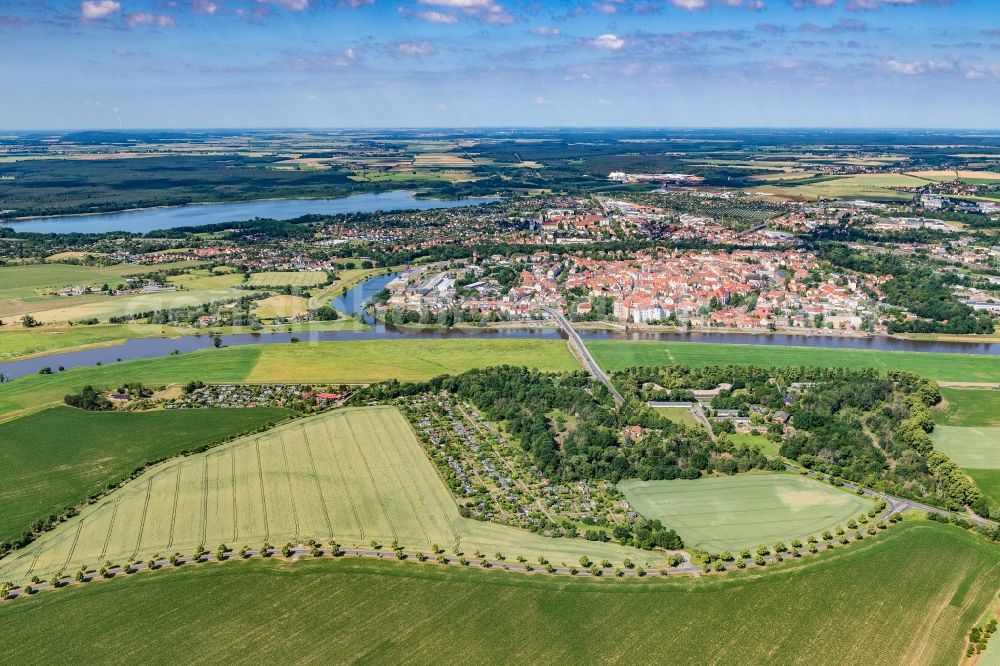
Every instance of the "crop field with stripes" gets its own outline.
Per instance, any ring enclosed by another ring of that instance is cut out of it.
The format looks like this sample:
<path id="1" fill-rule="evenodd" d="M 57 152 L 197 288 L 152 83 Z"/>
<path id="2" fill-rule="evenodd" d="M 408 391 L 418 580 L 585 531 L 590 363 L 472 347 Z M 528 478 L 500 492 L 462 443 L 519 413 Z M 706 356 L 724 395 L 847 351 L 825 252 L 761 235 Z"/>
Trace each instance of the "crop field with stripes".
<path id="1" fill-rule="evenodd" d="M 368 546 L 373 540 L 388 548 L 393 540 L 409 549 L 430 551 L 433 543 L 450 552 L 456 547 L 471 553 L 478 548 L 491 557 L 498 551 L 509 557 L 523 556 L 533 561 L 541 554 L 555 563 L 576 563 L 582 555 L 621 563 L 625 557 L 651 568 L 664 562 L 659 555 L 622 546 L 571 539 L 548 539 L 523 530 L 464 518 L 404 418 L 394 407 L 345 409 L 294 422 L 197 454 L 158 465 L 26 547 L 0 560 L 0 581 L 21 581 L 62 571 L 71 573 L 81 565 L 97 566 L 108 560 L 116 563 L 176 552 L 189 555 L 197 545 L 259 546 L 265 540 L 277 545 L 313 538 L 327 544 L 331 538 L 345 545 Z"/>
<path id="2" fill-rule="evenodd" d="M 995 545 L 953 526 L 909 519 L 877 539 L 757 570 L 701 577 L 589 578 L 552 577 L 383 559 L 308 557 L 293 563 L 277 558 L 174 567 L 0 603 L 5 664 L 334 663 L 419 664 L 671 664 L 959 665 L 969 630 L 995 600 L 1000 584 L 1000 553 Z"/>
<path id="3" fill-rule="evenodd" d="M 252 274 L 247 282 L 248 286 L 255 288 L 265 288 L 289 286 L 308 287 L 323 284 L 327 279 L 327 273 L 320 271 L 302 271 L 300 272 L 264 272 Z"/>

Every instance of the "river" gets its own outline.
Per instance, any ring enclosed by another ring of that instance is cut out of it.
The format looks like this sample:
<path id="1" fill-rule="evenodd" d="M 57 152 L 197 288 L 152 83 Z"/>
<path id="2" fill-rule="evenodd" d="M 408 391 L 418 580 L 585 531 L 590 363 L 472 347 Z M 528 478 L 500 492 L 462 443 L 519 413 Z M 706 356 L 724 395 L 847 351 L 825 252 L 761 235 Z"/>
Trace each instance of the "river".
<path id="1" fill-rule="evenodd" d="M 287 343 L 294 337 L 306 344 L 313 342 L 395 339 L 460 339 L 467 338 L 504 339 L 559 339 L 565 335 L 556 328 L 459 329 L 398 327 L 374 322 L 363 310 L 364 305 L 398 274 L 393 273 L 373 277 L 332 301 L 336 309 L 360 316 L 372 325 L 367 330 L 314 331 L 233 334 L 219 336 L 222 346 Z M 880 337 L 864 338 L 840 336 L 800 335 L 781 333 L 768 334 L 649 332 L 629 332 L 610 330 L 580 330 L 580 337 L 586 341 L 597 340 L 648 341 L 791 346 L 868 350 L 1000 355 L 1000 344 L 925 341 Z M 168 356 L 175 351 L 184 353 L 215 346 L 214 338 L 207 334 L 173 338 L 143 338 L 127 340 L 124 344 L 55 354 L 0 363 L 0 374 L 8 380 L 33 374 L 46 367 L 53 370 L 113 363 L 127 360 Z"/>
<path id="2" fill-rule="evenodd" d="M 309 214 L 335 215 L 345 213 L 399 210 L 449 208 L 479 204 L 498 200 L 490 197 L 483 197 L 449 200 L 416 198 L 412 192 L 402 190 L 373 194 L 358 194 L 336 199 L 297 199 L 263 200 L 229 203 L 212 203 L 153 208 L 102 214 L 45 217 L 18 221 L 5 220 L 0 223 L 21 232 L 56 233 L 100 233 L 114 231 L 145 233 L 156 230 L 187 226 L 198 226 L 226 222 L 249 220 L 259 217 L 281 220 L 292 219 Z"/>

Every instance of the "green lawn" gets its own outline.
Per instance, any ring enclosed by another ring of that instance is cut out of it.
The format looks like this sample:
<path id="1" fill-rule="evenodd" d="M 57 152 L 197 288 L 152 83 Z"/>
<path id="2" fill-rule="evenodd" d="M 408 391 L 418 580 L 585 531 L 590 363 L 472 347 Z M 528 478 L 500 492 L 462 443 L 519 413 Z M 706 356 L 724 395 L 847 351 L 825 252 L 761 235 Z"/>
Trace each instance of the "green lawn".
<path id="1" fill-rule="evenodd" d="M 244 409 L 180 410 L 139 413 L 125 412 L 88 412 L 67 407 L 57 407 L 0 424 L 0 541 L 16 537 L 35 520 L 46 518 L 80 502 L 103 489 L 108 483 L 119 480 L 138 466 L 257 427 L 269 421 L 280 421 L 290 412 L 276 408 Z"/>
<path id="2" fill-rule="evenodd" d="M 634 508 L 643 516 L 662 520 L 664 524 L 677 530 L 688 546 L 716 552 L 726 549 L 731 550 L 763 544 L 771 545 L 779 540 L 789 541 L 793 537 L 803 538 L 842 523 L 873 506 L 870 501 L 811 479 L 791 474 L 756 474 L 739 476 L 712 477 L 695 480 L 650 481 L 622 481 L 619 486 Z"/>
<path id="3" fill-rule="evenodd" d="M 769 664 L 958 664 L 966 635 L 1000 589 L 1000 551 L 953 526 L 919 521 L 892 528 L 882 537 L 823 555 L 769 567 L 762 575 L 740 574 L 694 579 L 594 580 L 544 577 L 406 562 L 322 558 L 289 563 L 276 559 L 183 566 L 0 603 L 6 658 L 11 663 L 176 663 L 582 664 L 586 663 Z"/>
<path id="4" fill-rule="evenodd" d="M 978 389 L 962 389 L 944 388 L 942 391 L 943 401 L 935 410 L 935 420 L 938 424 L 950 426 L 977 426 L 981 427 L 1000 426 L 1000 390 Z"/>
<path id="5" fill-rule="evenodd" d="M 676 343 L 599 340 L 588 342 L 588 347 L 600 365 L 609 372 L 635 366 L 682 364 L 691 366 L 722 365 L 795 366 L 804 365 L 861 368 L 871 367 L 881 370 L 906 370 L 940 381 L 965 382 L 1000 382 L 1000 356 L 945 354 L 917 352 L 893 352 L 757 345 L 730 345 L 686 342 Z"/>
<path id="6" fill-rule="evenodd" d="M 935 448 L 944 452 L 963 468 L 990 469 L 1000 469 L 1000 428 L 974 427 L 961 427 L 937 425 L 931 435 Z"/>

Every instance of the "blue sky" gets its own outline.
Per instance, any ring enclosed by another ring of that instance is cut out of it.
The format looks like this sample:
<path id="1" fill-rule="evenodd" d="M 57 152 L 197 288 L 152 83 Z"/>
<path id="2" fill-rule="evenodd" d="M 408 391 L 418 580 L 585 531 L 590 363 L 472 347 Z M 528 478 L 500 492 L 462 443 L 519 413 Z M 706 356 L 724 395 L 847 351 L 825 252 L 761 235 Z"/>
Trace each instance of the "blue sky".
<path id="1" fill-rule="evenodd" d="M 1000 128 L 1000 0 L 594 0 L 587 2 L 485 0 L 0 0 L 0 127 L 8 129 L 83 128 L 519 126 L 790 126 Z"/>

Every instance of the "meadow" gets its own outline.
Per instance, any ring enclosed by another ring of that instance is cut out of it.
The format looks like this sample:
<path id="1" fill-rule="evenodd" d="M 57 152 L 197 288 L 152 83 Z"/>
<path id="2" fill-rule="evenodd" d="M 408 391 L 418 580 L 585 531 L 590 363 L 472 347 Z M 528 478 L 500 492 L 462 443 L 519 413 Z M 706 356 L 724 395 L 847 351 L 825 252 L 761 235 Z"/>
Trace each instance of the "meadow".
<path id="1" fill-rule="evenodd" d="M 871 501 L 831 487 L 815 480 L 791 474 L 754 474 L 751 475 L 703 478 L 698 480 L 644 481 L 627 480 L 619 483 L 619 488 L 638 512 L 647 518 L 657 518 L 678 531 L 687 546 L 716 552 L 726 549 L 752 548 L 762 543 L 770 545 L 779 540 L 787 542 L 792 538 L 804 538 L 840 524 L 872 507 Z"/>
<path id="2" fill-rule="evenodd" d="M 733 345 L 687 342 L 623 342 L 600 340 L 585 343 L 598 363 L 609 372 L 637 366 L 684 364 L 694 367 L 712 365 L 805 366 L 861 368 L 875 368 L 881 371 L 904 370 L 940 381 L 951 382 L 1000 382 L 1000 356 L 945 354 L 919 352 L 896 352 L 760 345 Z"/>
<path id="3" fill-rule="evenodd" d="M 507 364 L 551 371 L 578 371 L 579 366 L 562 340 L 478 339 L 457 339 L 453 340 L 421 339 L 417 340 L 388 340 L 333 342 L 304 345 L 269 345 L 262 348 L 259 359 L 248 376 L 247 381 L 321 381 L 333 383 L 367 383 L 397 379 L 401 381 L 421 381 L 443 374 L 458 374 L 474 368 Z"/>
<path id="4" fill-rule="evenodd" d="M 687 426 L 696 426 L 700 425 L 691 412 L 690 408 L 684 407 L 667 407 L 665 408 L 656 408 L 656 413 L 667 418 L 672 422 Z"/>
<path id="5" fill-rule="evenodd" d="M 124 277 L 148 273 L 163 269 L 169 269 L 196 266 L 197 262 L 182 261 L 152 266 L 129 264 L 121 264 L 103 267 L 53 263 L 0 267 L 0 299 L 19 298 L 37 296 L 66 287 L 80 284 L 99 287 L 105 282 L 112 282 Z"/>
<path id="6" fill-rule="evenodd" d="M 1000 426 L 1000 390 L 968 389 L 942 388 L 943 401 L 934 410 L 935 422 L 942 425 L 951 426 L 994 427 Z"/>
<path id="7" fill-rule="evenodd" d="M 201 351 L 152 359 L 142 359 L 94 367 L 82 367 L 47 375 L 29 375 L 7 383 L 0 383 L 0 421 L 60 403 L 66 394 L 77 392 L 87 384 L 110 389 L 125 383 L 138 382 L 153 385 L 184 383 L 196 379 L 207 382 L 238 382 L 244 380 L 258 359 L 261 348 L 256 346 L 247 346 Z"/>
<path id="8" fill-rule="evenodd" d="M 290 286 L 307 288 L 320 285 L 327 281 L 327 273 L 320 271 L 301 271 L 297 272 L 270 272 L 252 273 L 246 284 L 250 287 L 263 289 Z"/>
<path id="9" fill-rule="evenodd" d="M 260 320 L 272 320 L 276 318 L 289 318 L 306 313 L 308 309 L 308 300 L 302 296 L 280 295 L 266 298 L 255 302 L 254 313 Z"/>
<path id="10" fill-rule="evenodd" d="M 130 315 L 149 311 L 182 307 L 233 300 L 246 296 L 247 292 L 231 288 L 208 288 L 114 296 L 89 295 L 85 297 L 86 301 L 77 303 L 63 303 L 61 299 L 46 299 L 31 303 L 25 302 L 22 310 L 26 310 L 38 321 L 44 323 L 67 322 L 78 322 L 84 320 L 95 319 L 106 321 L 111 317 Z"/>
<path id="11" fill-rule="evenodd" d="M 524 530 L 460 517 L 458 508 L 404 417 L 393 407 L 344 409 L 303 419 L 196 454 L 159 464 L 24 548 L 0 560 L 0 580 L 24 580 L 107 560 L 118 562 L 177 551 L 188 553 L 200 544 L 260 545 L 264 540 L 277 544 L 315 538 L 366 547 L 373 542 L 388 547 L 394 540 L 405 547 L 430 552 L 434 543 L 442 548 L 526 556 L 534 561 L 540 554 L 557 563 L 576 563 L 582 555 L 622 562 L 625 557 L 650 567 L 663 563 L 662 555 L 621 546 L 574 539 L 549 539 Z"/>
<path id="12" fill-rule="evenodd" d="M 198 269 L 182 274 L 168 277 L 167 281 L 171 284 L 184 289 L 204 289 L 229 288 L 241 285 L 243 280 L 241 273 L 237 272 L 211 271 L 207 269 Z"/>
<path id="13" fill-rule="evenodd" d="M 169 327 L 157 325 L 96 325 L 88 326 L 25 329 L 21 328 L 0 331 L 0 361 L 18 357 L 62 351 L 73 348 L 117 344 L 121 344 L 131 338 L 153 336 L 167 336 L 171 335 Z"/>
<path id="14" fill-rule="evenodd" d="M 991 515 L 995 509 L 1000 511 L 1000 469 L 979 469 L 971 468 L 962 470 L 970 476 L 989 501 L 991 506 Z"/>
<path id="15" fill-rule="evenodd" d="M 668 662 L 710 664 L 823 664 L 950 665 L 960 663 L 967 633 L 1000 589 L 999 549 L 953 526 L 909 520 L 877 539 L 751 573 L 697 579 L 649 577 L 637 581 L 556 578 L 408 562 L 321 558 L 288 563 L 278 559 L 181 566 L 0 603 L 7 659 L 16 663 L 142 663 L 146 664 L 271 662 L 296 663 L 537 663 L 552 664 Z"/>
<path id="16" fill-rule="evenodd" d="M 267 422 L 284 420 L 290 412 L 279 408 L 184 410 L 145 412 L 90 412 L 67 407 L 55 407 L 29 416 L 0 424 L 0 542 L 17 537 L 35 520 L 59 513 L 120 480 L 137 467 L 259 427 Z"/>
<path id="17" fill-rule="evenodd" d="M 935 448 L 944 452 L 962 468 L 985 469 L 1000 469 L 1000 427 L 963 427 L 936 425 L 931 435 Z"/>
<path id="18" fill-rule="evenodd" d="M 476 339 L 450 340 L 417 339 L 254 345 L 205 350 L 154 359 L 141 359 L 97 367 L 82 367 L 47 375 L 31 375 L 0 385 L 0 421 L 60 402 L 65 394 L 77 391 L 87 384 L 110 388 L 129 382 L 156 384 L 184 383 L 196 379 L 206 382 L 293 382 L 364 383 L 397 379 L 404 381 L 422 381 L 446 373 L 460 373 L 470 369 L 505 364 L 530 366 L 549 371 L 566 371 L 580 369 L 564 343 L 558 340 Z M 355 322 L 345 319 L 344 326 L 354 326 Z"/>
<path id="19" fill-rule="evenodd" d="M 731 442 L 735 445 L 744 445 L 758 447 L 763 454 L 768 457 L 779 457 L 780 444 L 772 441 L 766 437 L 758 434 L 733 433 L 728 435 Z"/>
<path id="20" fill-rule="evenodd" d="M 784 183 L 752 188 L 753 191 L 762 192 L 799 199 L 870 199 L 884 201 L 905 201 L 913 198 L 912 193 L 895 191 L 893 187 L 920 187 L 927 184 L 929 180 L 908 175 L 887 173 L 889 174 L 866 174 L 838 177 L 826 177 L 814 179 L 807 179 L 801 184 Z"/>

